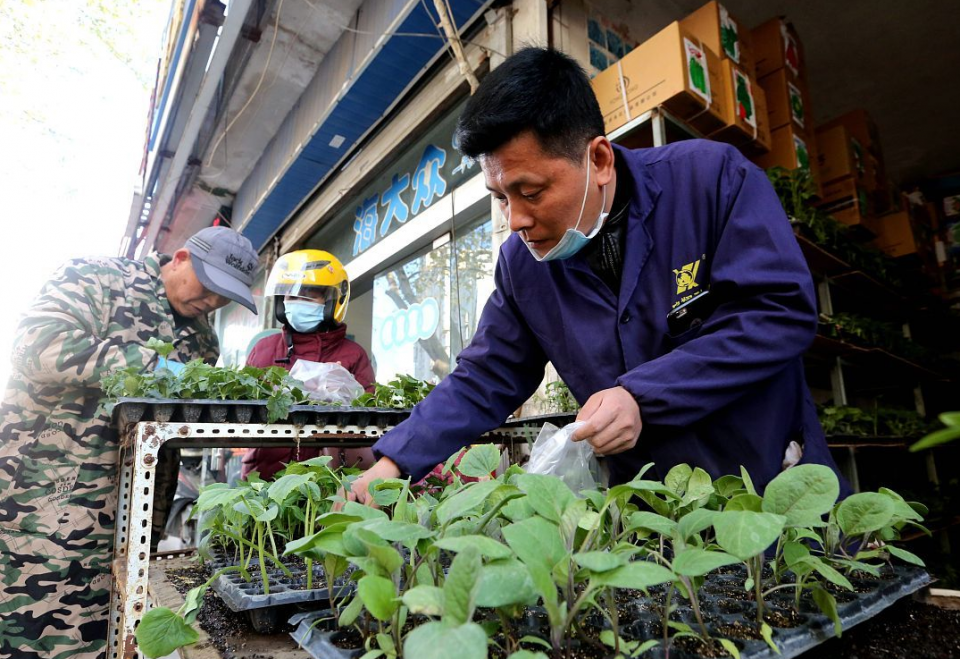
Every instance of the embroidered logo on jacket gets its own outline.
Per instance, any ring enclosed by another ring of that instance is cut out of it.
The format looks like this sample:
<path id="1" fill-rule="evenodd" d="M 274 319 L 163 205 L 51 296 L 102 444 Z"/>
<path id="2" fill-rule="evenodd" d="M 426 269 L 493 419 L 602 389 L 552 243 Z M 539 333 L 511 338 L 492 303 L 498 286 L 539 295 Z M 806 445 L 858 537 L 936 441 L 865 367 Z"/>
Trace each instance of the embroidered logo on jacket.
<path id="1" fill-rule="evenodd" d="M 677 295 L 698 287 L 696 280 L 701 259 L 699 259 L 694 262 L 685 265 L 678 269 L 673 270 L 677 285 Z"/>

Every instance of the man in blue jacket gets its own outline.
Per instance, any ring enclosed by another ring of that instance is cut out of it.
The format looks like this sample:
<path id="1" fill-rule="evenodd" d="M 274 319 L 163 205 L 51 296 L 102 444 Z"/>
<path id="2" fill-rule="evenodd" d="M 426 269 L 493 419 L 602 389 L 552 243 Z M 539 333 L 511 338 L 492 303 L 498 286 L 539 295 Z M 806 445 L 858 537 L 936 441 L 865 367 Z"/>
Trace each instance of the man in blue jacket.
<path id="1" fill-rule="evenodd" d="M 496 289 L 486 304 L 472 343 L 460 354 L 457 367 L 407 419 L 373 446 L 380 460 L 354 484 L 348 498 L 366 502 L 371 480 L 407 474 L 418 480 L 440 461 L 497 426 L 537 389 L 549 359 L 582 407 L 577 420 L 586 422 L 574 438 L 588 441 L 609 466 L 612 484 L 630 480 L 644 463 L 653 461 L 661 478 L 672 465 L 684 462 L 699 466 L 715 477 L 738 473 L 742 464 L 761 488 L 782 470 L 789 447 L 802 449 L 802 460 L 834 467 L 805 380 L 801 357 L 814 338 L 818 316 L 811 277 L 783 210 L 765 174 L 729 145 L 696 139 L 653 149 L 627 150 L 609 143 L 590 82 L 576 62 L 554 50 L 530 48 L 517 52 L 486 77 L 460 117 L 457 130 L 462 153 L 479 160 L 488 187 L 514 231 L 500 251 L 495 277 Z"/>

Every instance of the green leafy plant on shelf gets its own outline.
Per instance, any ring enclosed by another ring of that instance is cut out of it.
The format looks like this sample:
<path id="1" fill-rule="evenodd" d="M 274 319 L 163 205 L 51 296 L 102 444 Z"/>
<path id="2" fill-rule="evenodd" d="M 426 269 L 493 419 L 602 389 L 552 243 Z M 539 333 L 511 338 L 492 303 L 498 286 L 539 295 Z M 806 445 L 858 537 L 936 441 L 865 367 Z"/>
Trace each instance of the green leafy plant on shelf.
<path id="1" fill-rule="evenodd" d="M 882 436 L 912 438 L 920 437 L 930 429 L 930 423 L 915 411 L 877 406 L 871 411 L 851 406 L 841 406 L 823 405 L 818 407 L 818 415 L 825 434 L 829 436 L 839 436 L 874 437 Z"/>
<path id="2" fill-rule="evenodd" d="M 379 510 L 346 501 L 338 512 L 323 507 L 337 497 L 317 498 L 313 473 L 329 478 L 322 461 L 288 465 L 286 475 L 271 485 L 257 479 L 230 495 L 225 488 L 212 489 L 202 505 L 211 511 L 218 507 L 243 572 L 255 564 L 280 557 L 269 536 L 287 541 L 282 554 L 324 563 L 329 581 L 352 567 L 353 590 L 331 604 L 330 621 L 357 634 L 368 658 L 435 657 L 455 646 L 459 657 L 483 659 L 492 651 L 509 659 L 539 656 L 532 648 L 542 647 L 556 657 L 576 657 L 584 645 L 625 657 L 636 657 L 657 646 L 666 652 L 706 646 L 715 655 L 740 656 L 735 641 L 710 632 L 701 612 L 702 589 L 708 583 L 743 594 L 756 616 L 756 632 L 779 652 L 769 601 L 780 591 L 791 592 L 796 614 L 808 599 L 841 630 L 836 593 L 853 590 L 853 575 L 877 576 L 892 559 L 923 565 L 915 555 L 894 545 L 907 527 L 920 527 L 926 509 L 887 489 L 858 494 L 837 503 L 840 485 L 831 468 L 803 464 L 780 473 L 760 495 L 746 471 L 714 480 L 702 469 L 677 464 L 660 481 L 643 477 L 654 465 L 647 465 L 631 481 L 612 487 L 573 492 L 557 477 L 528 474 L 516 465 L 493 477 L 502 456 L 493 445 L 480 445 L 467 452 L 459 464 L 462 474 L 479 479 L 465 484 L 458 479 L 435 494 L 412 495 L 409 480 L 389 479 L 370 484 Z M 170 640 L 191 642 L 190 624 L 207 583 L 188 594 L 188 604 L 178 613 L 162 608 L 147 612 L 136 632 L 142 653 L 151 658 L 172 651 Z M 621 622 L 620 602 L 641 597 L 659 614 L 661 628 L 650 637 L 632 635 Z M 675 615 L 684 601 L 692 613 L 690 625 Z M 285 532 L 285 516 L 297 527 Z M 241 523 L 248 536 L 231 531 Z M 328 488 L 349 478 L 333 477 Z M 728 576 L 708 581 L 719 570 Z"/>
<path id="3" fill-rule="evenodd" d="M 105 376 L 101 384 L 102 392 L 113 401 L 107 404 L 107 412 L 112 411 L 116 399 L 124 397 L 162 399 L 241 400 L 266 401 L 269 424 L 288 417 L 291 406 L 314 403 L 303 390 L 303 383 L 291 377 L 288 371 L 280 367 L 259 368 L 248 366 L 241 368 L 211 366 L 198 359 L 190 362 L 177 374 L 164 366 L 164 361 L 173 350 L 173 345 L 151 338 L 146 346 L 159 354 L 158 368 L 150 372 L 134 367 L 119 369 Z M 374 394 L 363 394 L 352 402 L 353 406 L 408 409 L 418 404 L 435 386 L 407 375 L 402 375 L 385 385 L 377 384 Z"/>
<path id="4" fill-rule="evenodd" d="M 426 397 L 435 386 L 434 384 L 417 379 L 409 375 L 400 375 L 386 384 L 376 383 L 374 393 L 364 393 L 352 402 L 353 406 L 384 408 L 409 409 L 413 407 Z"/>
<path id="5" fill-rule="evenodd" d="M 895 289 L 902 289 L 903 283 L 895 263 L 881 251 L 858 243 L 850 239 L 847 227 L 813 205 L 816 195 L 810 173 L 803 169 L 789 170 L 782 168 L 771 168 L 766 172 L 791 222 L 800 227 L 814 242 L 855 268 L 861 270 Z"/>
<path id="6" fill-rule="evenodd" d="M 550 412 L 560 414 L 570 413 L 578 411 L 580 407 L 569 388 L 562 380 L 558 380 L 547 383 L 544 388 L 544 395 L 538 399 Z"/>
<path id="7" fill-rule="evenodd" d="M 102 393 L 115 401 L 107 404 L 108 412 L 112 410 L 116 399 L 123 397 L 165 399 L 250 400 L 266 400 L 269 423 L 286 418 L 292 405 L 308 402 L 308 398 L 302 390 L 302 383 L 291 377 L 285 369 L 278 367 L 262 369 L 248 366 L 243 368 L 211 366 L 198 359 L 187 363 L 179 374 L 164 366 L 164 361 L 174 348 L 171 344 L 152 339 L 146 345 L 157 352 L 160 360 L 155 371 L 145 371 L 137 367 L 120 368 L 104 377 L 101 384 Z"/>
<path id="8" fill-rule="evenodd" d="M 851 313 L 837 313 L 831 316 L 821 315 L 822 331 L 827 336 L 862 346 L 879 348 L 919 364 L 932 365 L 939 361 L 935 352 L 918 344 L 904 335 L 902 328 L 898 325 Z"/>

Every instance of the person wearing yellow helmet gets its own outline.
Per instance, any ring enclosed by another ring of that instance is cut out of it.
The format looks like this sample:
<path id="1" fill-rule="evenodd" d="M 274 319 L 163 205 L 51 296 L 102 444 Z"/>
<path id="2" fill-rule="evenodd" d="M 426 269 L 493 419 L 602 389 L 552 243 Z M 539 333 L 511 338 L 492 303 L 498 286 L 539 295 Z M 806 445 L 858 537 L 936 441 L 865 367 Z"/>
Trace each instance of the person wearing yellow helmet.
<path id="1" fill-rule="evenodd" d="M 349 278 L 342 264 L 334 255 L 322 250 L 307 249 L 292 252 L 280 257 L 271 270 L 265 288 L 265 295 L 274 297 L 276 319 L 281 325 L 281 333 L 265 337 L 255 344 L 247 358 L 247 365 L 263 368 L 277 365 L 289 370 L 301 359 L 323 363 L 338 363 L 349 371 L 367 391 L 372 392 L 375 376 L 369 357 L 360 345 L 346 337 L 347 326 L 344 322 L 350 295 Z M 296 459 L 304 460 L 321 454 L 318 449 L 301 448 L 298 456 L 294 449 L 264 448 L 249 450 L 243 458 L 242 477 L 256 470 L 262 479 L 269 479 L 287 463 Z M 370 449 L 334 451 L 333 466 L 369 466 L 374 460 Z"/>

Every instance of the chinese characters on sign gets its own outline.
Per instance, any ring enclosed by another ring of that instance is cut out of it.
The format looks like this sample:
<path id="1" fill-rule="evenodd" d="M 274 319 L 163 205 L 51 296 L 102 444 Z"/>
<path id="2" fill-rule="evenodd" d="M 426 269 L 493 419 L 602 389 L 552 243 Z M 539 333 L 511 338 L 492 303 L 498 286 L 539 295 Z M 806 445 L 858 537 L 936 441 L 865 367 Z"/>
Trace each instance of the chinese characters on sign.
<path id="1" fill-rule="evenodd" d="M 447 192 L 448 184 L 442 172 L 447 160 L 447 150 L 430 143 L 425 148 L 412 174 L 396 172 L 392 175 L 388 186 L 381 191 L 363 199 L 361 204 L 356 207 L 353 226 L 355 235 L 352 252 L 353 258 L 371 247 L 376 241 L 428 208 Z M 452 174 L 464 174 L 475 166 L 475 162 L 462 156 Z M 455 153 L 457 146 L 455 138 L 452 144 Z"/>

